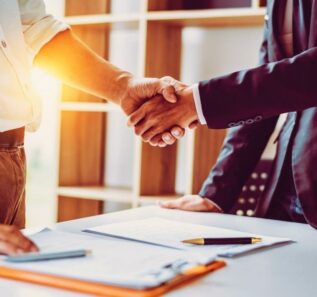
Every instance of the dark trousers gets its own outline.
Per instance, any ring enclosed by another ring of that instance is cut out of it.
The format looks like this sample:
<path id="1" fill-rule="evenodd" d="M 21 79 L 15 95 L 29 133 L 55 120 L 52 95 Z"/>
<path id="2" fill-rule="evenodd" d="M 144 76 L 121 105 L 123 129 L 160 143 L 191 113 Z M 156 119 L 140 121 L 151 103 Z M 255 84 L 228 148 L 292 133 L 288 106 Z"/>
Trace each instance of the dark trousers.
<path id="1" fill-rule="evenodd" d="M 26 171 L 25 151 L 23 147 L 5 148 L 0 148 L 0 224 L 8 224 L 17 226 L 19 228 L 25 228 L 25 193 Z"/>

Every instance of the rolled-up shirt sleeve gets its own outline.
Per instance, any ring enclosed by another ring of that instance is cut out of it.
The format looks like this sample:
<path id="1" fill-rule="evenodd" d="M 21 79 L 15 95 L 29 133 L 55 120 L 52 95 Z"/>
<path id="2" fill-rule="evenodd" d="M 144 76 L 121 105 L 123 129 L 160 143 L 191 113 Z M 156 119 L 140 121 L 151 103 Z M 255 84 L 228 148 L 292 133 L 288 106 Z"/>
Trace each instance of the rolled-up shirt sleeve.
<path id="1" fill-rule="evenodd" d="M 50 41 L 55 35 L 61 32 L 70 28 L 66 23 L 56 19 L 51 15 L 47 14 L 45 5 L 43 0 L 19 0 L 20 13 L 23 30 L 24 37 L 27 47 L 28 53 L 32 61 L 36 55 L 44 45 Z"/>

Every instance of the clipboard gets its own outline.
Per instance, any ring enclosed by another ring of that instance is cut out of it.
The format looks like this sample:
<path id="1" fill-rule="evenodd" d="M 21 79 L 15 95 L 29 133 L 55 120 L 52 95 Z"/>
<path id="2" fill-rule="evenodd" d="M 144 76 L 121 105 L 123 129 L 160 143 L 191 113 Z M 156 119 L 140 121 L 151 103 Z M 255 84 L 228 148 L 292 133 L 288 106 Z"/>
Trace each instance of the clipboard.
<path id="1" fill-rule="evenodd" d="M 58 276 L 33 272 L 2 266 L 0 266 L 0 278 L 5 278 L 30 283 L 76 292 L 94 295 L 94 296 L 109 297 L 153 297 L 160 296 L 174 289 L 179 288 L 188 284 L 207 274 L 222 268 L 227 264 L 223 261 L 215 261 L 207 265 L 196 266 L 185 271 L 175 277 L 171 280 L 159 286 L 143 290 L 133 289 L 124 287 L 112 286 L 94 282 L 86 281 Z"/>

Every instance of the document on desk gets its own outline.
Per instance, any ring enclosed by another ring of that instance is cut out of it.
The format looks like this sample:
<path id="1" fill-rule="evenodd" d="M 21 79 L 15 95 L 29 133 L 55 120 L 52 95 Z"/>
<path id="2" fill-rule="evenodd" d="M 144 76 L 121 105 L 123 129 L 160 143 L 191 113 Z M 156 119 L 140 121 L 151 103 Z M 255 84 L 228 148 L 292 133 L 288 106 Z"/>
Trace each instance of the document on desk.
<path id="1" fill-rule="evenodd" d="M 73 278 L 84 281 L 90 281 L 110 285 L 139 289 L 144 289 L 154 287 L 166 282 L 185 270 L 200 264 L 207 264 L 215 261 L 216 255 L 195 255 L 191 252 L 187 252 L 160 247 L 152 245 L 146 245 L 131 241 L 124 241 L 112 238 L 97 238 L 96 236 L 87 234 L 76 234 L 47 229 L 30 236 L 30 237 L 40 248 L 41 252 L 50 252 L 65 251 L 75 249 L 88 249 L 92 251 L 91 256 L 81 258 L 63 259 L 51 261 L 47 261 L 22 263 L 12 263 L 4 261 L 0 256 L 0 266 L 64 277 Z"/>
<path id="2" fill-rule="evenodd" d="M 90 228 L 82 231 L 125 239 L 177 249 L 196 252 L 207 255 L 210 253 L 225 257 L 232 257 L 261 248 L 283 243 L 292 242 L 287 238 L 279 238 L 247 233 L 226 229 L 208 226 L 173 221 L 160 218 L 150 218 L 146 219 L 120 223 L 110 224 Z M 262 237 L 262 243 L 242 245 L 219 245 L 199 246 L 181 243 L 184 240 L 194 238 L 202 238 L 205 237 Z"/>

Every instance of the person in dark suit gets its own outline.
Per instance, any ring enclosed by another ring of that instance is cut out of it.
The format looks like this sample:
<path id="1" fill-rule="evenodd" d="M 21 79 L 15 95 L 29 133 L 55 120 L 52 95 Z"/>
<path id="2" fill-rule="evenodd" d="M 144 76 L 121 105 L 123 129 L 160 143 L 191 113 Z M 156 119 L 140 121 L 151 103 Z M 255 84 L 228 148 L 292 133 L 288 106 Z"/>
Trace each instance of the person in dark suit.
<path id="1" fill-rule="evenodd" d="M 217 161 L 205 182 L 198 196 L 184 197 L 169 203 L 162 203 L 163 207 L 202 211 L 229 211 L 236 201 L 244 184 L 256 165 L 276 125 L 279 114 L 288 112 L 287 119 L 279 134 L 277 153 L 268 183 L 255 212 L 256 216 L 299 222 L 306 222 L 317 229 L 317 48 L 317 0 L 274 0 L 268 2 L 268 9 L 265 18 L 264 40 L 260 52 L 260 66 L 202 82 L 195 86 L 182 86 L 174 82 L 179 94 L 179 100 L 175 105 L 164 103 L 158 99 L 150 102 L 132 115 L 129 120 L 130 125 L 135 125 L 135 131 L 153 145 L 160 144 L 161 135 L 168 140 L 170 133 L 166 132 L 173 126 L 178 125 L 178 134 L 182 134 L 183 130 L 189 123 L 199 119 L 200 123 L 206 123 L 209 128 L 230 128 Z"/>

